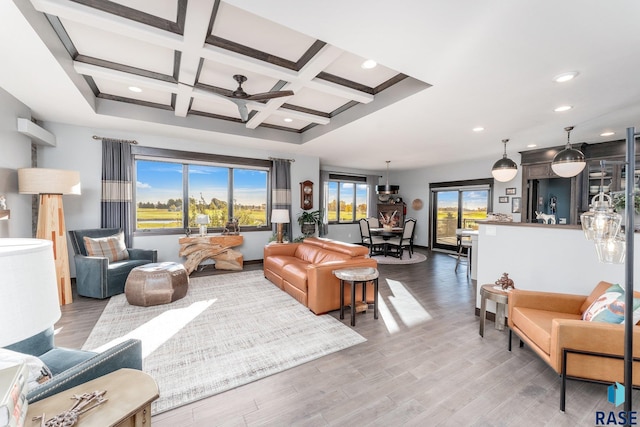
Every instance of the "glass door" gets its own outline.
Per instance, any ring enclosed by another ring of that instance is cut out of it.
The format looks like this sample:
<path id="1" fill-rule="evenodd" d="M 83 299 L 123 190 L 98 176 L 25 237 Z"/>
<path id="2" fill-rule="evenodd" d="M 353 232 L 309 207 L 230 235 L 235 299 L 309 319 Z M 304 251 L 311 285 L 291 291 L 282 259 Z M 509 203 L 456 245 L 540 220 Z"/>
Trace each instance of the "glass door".
<path id="1" fill-rule="evenodd" d="M 433 201 L 432 205 L 434 210 L 434 235 L 433 244 L 434 248 L 449 249 L 454 250 L 457 248 L 456 231 L 459 221 L 459 191 L 433 191 Z"/>
<path id="2" fill-rule="evenodd" d="M 490 189 L 486 188 L 478 189 L 446 189 L 432 190 L 432 236 L 432 248 L 439 249 L 457 251 L 457 244 L 456 229 L 465 228 L 477 230 L 477 221 L 486 219 L 490 206 Z"/>

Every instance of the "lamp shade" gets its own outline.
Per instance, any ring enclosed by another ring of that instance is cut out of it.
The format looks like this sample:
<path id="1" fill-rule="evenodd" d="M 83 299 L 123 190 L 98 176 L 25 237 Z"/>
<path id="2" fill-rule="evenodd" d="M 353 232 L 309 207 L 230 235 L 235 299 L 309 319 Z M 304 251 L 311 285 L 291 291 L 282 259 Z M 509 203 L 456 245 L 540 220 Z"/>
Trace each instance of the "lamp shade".
<path id="1" fill-rule="evenodd" d="M 196 224 L 203 225 L 207 225 L 210 223 L 210 219 L 208 215 L 204 214 L 198 214 L 196 217 Z"/>
<path id="2" fill-rule="evenodd" d="M 492 175 L 497 181 L 502 182 L 507 182 L 513 179 L 517 174 L 517 164 L 512 160 L 506 157 L 503 157 L 494 163 L 492 170 Z"/>
<path id="3" fill-rule="evenodd" d="M 289 213 L 288 209 L 273 209 L 271 215 L 271 222 L 276 224 L 281 223 L 289 223 L 290 221 Z"/>
<path id="4" fill-rule="evenodd" d="M 19 193 L 24 194 L 52 194 L 75 195 L 80 195 L 81 191 L 80 176 L 78 171 L 40 168 L 22 168 L 18 170 L 18 179 Z"/>
<path id="5" fill-rule="evenodd" d="M 0 313 L 0 348 L 23 340 L 52 327 L 61 315 L 59 304 L 55 267 L 53 253 L 53 245 L 51 241 L 38 239 L 4 238 L 0 240 L 0 270 L 2 274 L 2 280 L 0 284 L 0 299 L 2 306 Z"/>
<path id="6" fill-rule="evenodd" d="M 558 153 L 554 158 L 551 165 L 553 172 L 562 177 L 572 177 L 577 175 L 586 167 L 586 162 L 584 154 L 580 151 L 572 148 L 566 148 Z"/>

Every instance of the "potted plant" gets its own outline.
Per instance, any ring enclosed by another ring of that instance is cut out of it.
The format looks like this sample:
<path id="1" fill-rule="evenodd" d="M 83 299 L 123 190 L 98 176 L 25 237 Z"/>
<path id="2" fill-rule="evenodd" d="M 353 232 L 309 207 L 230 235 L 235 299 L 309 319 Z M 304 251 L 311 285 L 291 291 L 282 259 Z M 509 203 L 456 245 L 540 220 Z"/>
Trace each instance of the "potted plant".
<path id="1" fill-rule="evenodd" d="M 626 196 L 625 194 L 618 193 L 613 195 L 612 201 L 614 210 L 618 213 L 623 214 L 625 211 L 626 202 L 625 204 Z M 636 214 L 640 214 L 640 194 L 634 194 L 634 209 Z"/>
<path id="2" fill-rule="evenodd" d="M 300 213 L 297 219 L 299 225 L 304 236 L 307 237 L 315 234 L 316 226 L 321 224 L 321 220 L 320 209 L 315 211 L 304 211 Z"/>
<path id="3" fill-rule="evenodd" d="M 623 217 L 623 224 L 624 224 L 626 212 L 625 205 L 626 207 L 626 194 L 622 193 L 618 193 L 612 195 L 612 204 L 614 211 L 622 215 Z M 634 209 L 635 213 L 634 224 L 634 229 L 636 230 L 640 229 L 640 194 L 636 193 L 634 195 Z"/>

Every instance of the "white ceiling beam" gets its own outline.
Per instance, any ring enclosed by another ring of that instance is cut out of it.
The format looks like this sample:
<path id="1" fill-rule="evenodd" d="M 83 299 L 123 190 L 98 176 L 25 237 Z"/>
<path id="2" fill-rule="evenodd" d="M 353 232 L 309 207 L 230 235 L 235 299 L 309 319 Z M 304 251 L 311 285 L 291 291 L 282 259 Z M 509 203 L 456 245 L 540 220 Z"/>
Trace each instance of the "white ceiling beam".
<path id="1" fill-rule="evenodd" d="M 182 36 L 147 25 L 121 17 L 84 5 L 66 0 L 30 0 L 37 11 L 57 16 L 60 18 L 90 26 L 121 35 L 125 34 L 129 37 L 174 50 L 183 50 L 184 44 Z"/>
<path id="2" fill-rule="evenodd" d="M 132 85 L 165 92 L 177 93 L 177 87 L 176 83 L 169 82 L 126 72 L 103 67 L 97 65 L 74 61 L 73 64 L 75 71 L 81 74 L 122 83 L 130 86 Z"/>
<path id="3" fill-rule="evenodd" d="M 307 85 L 308 81 L 312 80 L 315 76 L 332 63 L 344 52 L 340 49 L 330 45 L 325 45 L 315 56 L 308 61 L 298 73 L 297 79 L 281 88 L 284 90 L 291 90 L 295 93 Z M 268 101 L 265 109 L 256 114 L 247 122 L 246 126 L 251 129 L 255 129 L 284 104 L 291 97 L 283 97 Z"/>
<path id="4" fill-rule="evenodd" d="M 184 47 L 181 54 L 178 75 L 178 81 L 182 83 L 178 85 L 178 89 L 176 96 L 175 115 L 182 117 L 187 117 L 190 102 L 197 76 L 199 66 L 201 58 L 200 53 L 207 35 L 211 15 L 212 16 L 215 0 L 200 0 L 197 2 L 191 2 L 186 12 L 184 30 Z"/>

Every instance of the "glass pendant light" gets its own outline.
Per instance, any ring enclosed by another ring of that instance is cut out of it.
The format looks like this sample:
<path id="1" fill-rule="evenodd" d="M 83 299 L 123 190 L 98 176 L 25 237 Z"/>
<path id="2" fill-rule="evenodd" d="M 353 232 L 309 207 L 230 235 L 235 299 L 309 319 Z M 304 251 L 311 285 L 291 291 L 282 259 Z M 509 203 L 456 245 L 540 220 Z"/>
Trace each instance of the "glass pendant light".
<path id="1" fill-rule="evenodd" d="M 608 264 L 620 264 L 624 263 L 626 251 L 626 242 L 622 233 L 618 233 L 617 235 L 611 238 L 595 243 L 596 251 L 600 262 Z"/>
<path id="2" fill-rule="evenodd" d="M 596 244 L 616 238 L 619 232 L 622 221 L 622 216 L 614 211 L 611 197 L 604 193 L 604 161 L 600 161 L 601 171 L 601 181 L 599 193 L 593 197 L 589 211 L 584 213 L 580 217 L 584 234 L 587 239 L 595 242 Z"/>
<path id="3" fill-rule="evenodd" d="M 586 165 L 585 155 L 580 151 L 572 148 L 570 144 L 570 133 L 574 126 L 564 128 L 567 133 L 567 143 L 565 149 L 556 154 L 552 162 L 552 170 L 558 175 L 562 177 L 573 177 L 580 173 Z"/>
<path id="4" fill-rule="evenodd" d="M 495 180 L 502 182 L 507 182 L 511 180 L 516 176 L 517 172 L 517 164 L 512 160 L 507 157 L 506 149 L 506 145 L 509 139 L 503 139 L 502 141 L 504 145 L 504 153 L 502 158 L 495 162 L 492 168 L 492 174 Z"/>

